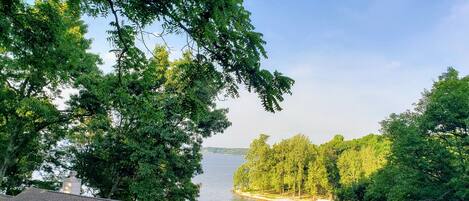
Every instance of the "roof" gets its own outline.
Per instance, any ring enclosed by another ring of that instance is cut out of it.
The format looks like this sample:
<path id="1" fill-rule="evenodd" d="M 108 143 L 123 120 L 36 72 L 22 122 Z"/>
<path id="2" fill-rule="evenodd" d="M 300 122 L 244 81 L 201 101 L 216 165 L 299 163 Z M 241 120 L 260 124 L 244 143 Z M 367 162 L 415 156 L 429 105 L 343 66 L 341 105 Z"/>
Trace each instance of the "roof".
<path id="1" fill-rule="evenodd" d="M 11 197 L 12 199 L 12 196 L 6 195 L 4 195 L 0 194 L 0 201 L 8 201 Z"/>
<path id="2" fill-rule="evenodd" d="M 43 189 L 33 188 L 32 187 L 25 190 L 16 196 L 15 197 L 11 197 L 5 200 L 6 201 L 118 201 L 116 200 L 83 196 L 65 193 L 46 190 Z M 0 198 L 0 201 L 3 201 L 2 198 Z"/>

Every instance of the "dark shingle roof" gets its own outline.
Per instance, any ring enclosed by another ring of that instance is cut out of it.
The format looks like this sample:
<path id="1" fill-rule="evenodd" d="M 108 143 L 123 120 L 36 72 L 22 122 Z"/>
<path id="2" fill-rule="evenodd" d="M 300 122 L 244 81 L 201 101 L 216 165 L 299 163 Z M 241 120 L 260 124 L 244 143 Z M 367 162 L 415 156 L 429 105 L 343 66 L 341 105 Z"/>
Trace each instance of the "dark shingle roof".
<path id="1" fill-rule="evenodd" d="M 6 195 L 4 195 L 0 194 L 0 201 L 8 201 L 11 197 L 12 199 L 12 196 Z"/>
<path id="2" fill-rule="evenodd" d="M 14 197 L 12 197 L 7 201 L 117 201 L 117 200 L 89 197 L 71 194 L 52 191 L 34 188 L 28 188 L 21 193 Z"/>

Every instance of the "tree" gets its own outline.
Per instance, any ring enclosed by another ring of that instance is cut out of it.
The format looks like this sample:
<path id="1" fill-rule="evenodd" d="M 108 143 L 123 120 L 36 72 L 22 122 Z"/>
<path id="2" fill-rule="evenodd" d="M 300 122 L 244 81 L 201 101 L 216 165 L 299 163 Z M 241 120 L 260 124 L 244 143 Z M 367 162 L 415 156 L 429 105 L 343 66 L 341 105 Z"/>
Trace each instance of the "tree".
<path id="1" fill-rule="evenodd" d="M 81 77 L 98 72 L 96 65 L 99 60 L 97 56 L 87 52 L 90 46 L 90 41 L 84 38 L 86 27 L 80 20 L 80 16 L 73 4 L 68 4 L 58 1 L 37 1 L 33 6 L 20 1 L 1 1 L 0 6 L 0 101 L 2 106 L 0 110 L 0 190 L 9 194 L 15 194 L 21 191 L 24 186 L 34 183 L 31 179 L 32 172 L 36 170 L 51 171 L 51 166 L 58 163 L 55 155 L 60 154 L 55 150 L 58 141 L 64 138 L 65 132 L 72 121 L 79 117 L 88 115 L 87 113 L 65 109 L 61 109 L 53 102 L 60 96 L 61 88 L 72 84 Z"/>
<path id="2" fill-rule="evenodd" d="M 248 191 L 249 189 L 250 182 L 249 173 L 249 169 L 247 166 L 247 164 L 242 164 L 241 166 L 237 168 L 236 172 L 234 173 L 233 180 L 233 185 L 236 191 L 237 190 L 244 191 Z"/>
<path id="3" fill-rule="evenodd" d="M 332 198 L 334 194 L 334 191 L 340 187 L 339 184 L 340 177 L 339 170 L 337 166 L 337 161 L 340 154 L 345 150 L 344 141 L 344 137 L 340 135 L 336 135 L 332 140 L 326 143 L 319 146 L 317 159 L 313 162 L 309 163 L 308 180 L 308 188 L 312 195 L 316 197 L 325 197 Z"/>
<path id="4" fill-rule="evenodd" d="M 325 156 L 319 153 L 315 160 L 309 163 L 308 168 L 308 173 L 307 186 L 309 190 L 310 193 L 313 197 L 320 198 L 332 197 L 333 189 L 332 185 L 329 180 L 329 177 L 325 163 Z"/>
<path id="5" fill-rule="evenodd" d="M 258 139 L 253 140 L 245 157 L 246 161 L 246 165 L 249 170 L 248 173 L 250 180 L 250 188 L 248 189 L 254 190 L 258 190 L 262 191 L 270 189 L 270 176 L 269 172 L 271 168 L 271 149 L 267 142 L 269 135 L 261 134 Z"/>
<path id="6" fill-rule="evenodd" d="M 122 74 L 120 79 L 124 87 L 117 91 L 113 88 L 119 80 L 118 75 L 111 74 L 106 76 L 99 82 L 92 80 L 86 91 L 81 92 L 90 95 L 74 97 L 72 105 L 78 107 L 87 106 L 91 97 L 100 104 L 94 106 L 97 115 L 84 121 L 85 130 L 80 132 L 90 133 L 89 142 L 77 147 L 75 165 L 74 169 L 80 174 L 88 186 L 97 189 L 99 197 L 116 198 L 122 200 L 153 200 L 157 198 L 161 200 L 195 200 L 198 190 L 197 186 L 190 179 L 196 174 L 201 172 L 200 162 L 201 158 L 200 149 L 203 138 L 208 137 L 215 133 L 221 132 L 230 125 L 225 115 L 227 110 L 215 108 L 215 99 L 219 92 L 219 77 L 210 71 L 215 66 L 208 64 L 198 63 L 189 54 L 185 54 L 183 58 L 172 62 L 168 61 L 168 52 L 162 47 L 158 47 L 154 52 L 155 58 L 147 62 L 142 58 L 142 65 L 147 65 Z M 97 173 L 96 169 L 102 170 Z"/>
<path id="7" fill-rule="evenodd" d="M 339 171 L 340 177 L 340 181 L 341 185 L 350 185 L 359 181 L 359 179 L 363 178 L 364 176 L 364 170 L 362 166 L 361 156 L 360 151 L 357 151 L 353 149 L 351 149 L 343 152 L 338 159 L 337 164 Z"/>
<path id="8" fill-rule="evenodd" d="M 469 194 L 467 190 L 468 182 L 468 133 L 467 129 L 469 116 L 467 110 L 469 106 L 469 76 L 460 78 L 456 70 L 449 68 L 433 85 L 432 89 L 423 93 L 423 97 L 417 104 L 415 110 L 399 114 L 393 114 L 382 123 L 383 131 L 392 141 L 392 146 L 389 164 L 385 170 L 376 175 L 370 191 L 367 195 L 369 200 L 376 199 L 377 192 L 383 192 L 387 200 L 467 200 Z M 381 182 L 391 174 L 395 174 L 394 178 L 400 178 L 390 186 Z"/>
<path id="9" fill-rule="evenodd" d="M 335 192 L 337 200 L 355 200 L 357 201 L 364 200 L 367 189 L 372 176 L 386 165 L 387 161 L 386 159 L 389 154 L 390 145 L 389 141 L 386 137 L 371 134 L 362 138 L 350 141 L 344 145 L 348 147 L 345 151 L 341 153 L 337 161 L 337 165 L 340 177 L 339 184 L 340 182 L 340 186 Z"/>
<path id="10" fill-rule="evenodd" d="M 301 197 L 302 190 L 304 189 L 304 184 L 306 180 L 307 166 L 311 160 L 313 160 L 314 155 L 312 153 L 314 150 L 314 148 L 309 140 L 306 136 L 298 134 L 287 140 L 291 147 L 292 147 L 290 153 L 286 156 L 287 163 L 291 165 L 290 172 L 292 180 L 293 186 L 293 193 L 298 192 L 298 196 Z"/>
<path id="11" fill-rule="evenodd" d="M 337 164 L 339 170 L 340 178 L 340 184 L 343 186 L 351 185 L 351 184 L 360 182 L 361 180 L 369 178 L 370 176 L 385 165 L 387 161 L 386 159 L 389 153 L 389 146 L 390 144 L 388 140 L 382 136 L 379 136 L 370 134 L 358 140 L 353 140 L 350 144 L 348 149 L 341 153 L 338 159 Z"/>
<path id="12" fill-rule="evenodd" d="M 272 154 L 273 166 L 271 170 L 272 180 L 272 187 L 279 192 L 283 194 L 288 186 L 287 187 L 286 181 L 286 177 L 288 177 L 287 163 L 287 156 L 291 151 L 291 146 L 284 140 L 283 140 L 279 143 L 277 143 L 273 145 L 272 150 Z"/>

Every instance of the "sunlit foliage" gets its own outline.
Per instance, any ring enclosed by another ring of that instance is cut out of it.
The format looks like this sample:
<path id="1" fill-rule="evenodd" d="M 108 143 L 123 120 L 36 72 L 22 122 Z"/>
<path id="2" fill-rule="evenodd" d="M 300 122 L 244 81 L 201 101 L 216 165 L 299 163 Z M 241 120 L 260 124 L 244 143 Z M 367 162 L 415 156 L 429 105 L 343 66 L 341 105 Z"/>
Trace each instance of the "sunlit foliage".
<path id="1" fill-rule="evenodd" d="M 268 136 L 262 134 L 259 139 L 254 140 L 249 149 L 250 156 L 246 158 L 246 163 L 241 166 L 234 175 L 234 183 L 235 189 L 245 191 L 268 192 L 274 192 L 291 196 L 297 196 L 308 195 L 318 198 L 331 198 L 340 193 L 345 192 L 354 185 L 367 179 L 386 164 L 386 156 L 389 150 L 389 141 L 382 136 L 374 135 L 369 135 L 359 139 L 348 141 L 344 141 L 343 137 L 339 135 L 335 136 L 332 140 L 319 146 L 313 145 L 305 135 L 298 135 L 275 144 L 270 148 L 266 141 Z M 255 177 L 250 175 L 264 175 L 260 177 Z M 264 185 L 257 185 L 261 183 Z"/>

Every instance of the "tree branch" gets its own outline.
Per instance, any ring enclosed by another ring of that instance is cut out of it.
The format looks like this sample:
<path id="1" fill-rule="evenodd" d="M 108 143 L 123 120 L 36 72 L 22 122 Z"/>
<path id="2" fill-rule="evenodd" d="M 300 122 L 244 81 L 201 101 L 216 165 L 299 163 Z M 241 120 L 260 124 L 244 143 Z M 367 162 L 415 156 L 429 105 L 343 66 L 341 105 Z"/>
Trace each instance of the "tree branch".
<path id="1" fill-rule="evenodd" d="M 124 47 L 119 54 L 117 62 L 118 72 L 118 76 L 119 84 L 121 84 L 122 75 L 121 68 L 121 63 L 123 55 L 129 50 L 127 43 L 123 40 L 122 32 L 122 28 L 120 26 L 117 12 L 114 7 L 114 4 L 112 0 L 108 0 L 108 2 L 110 6 L 111 11 L 113 14 L 116 28 L 119 40 L 121 41 Z"/>
<path id="2" fill-rule="evenodd" d="M 19 91 L 11 85 L 11 84 L 6 78 L 5 81 L 9 88 L 16 92 L 17 93 L 19 93 Z"/>

